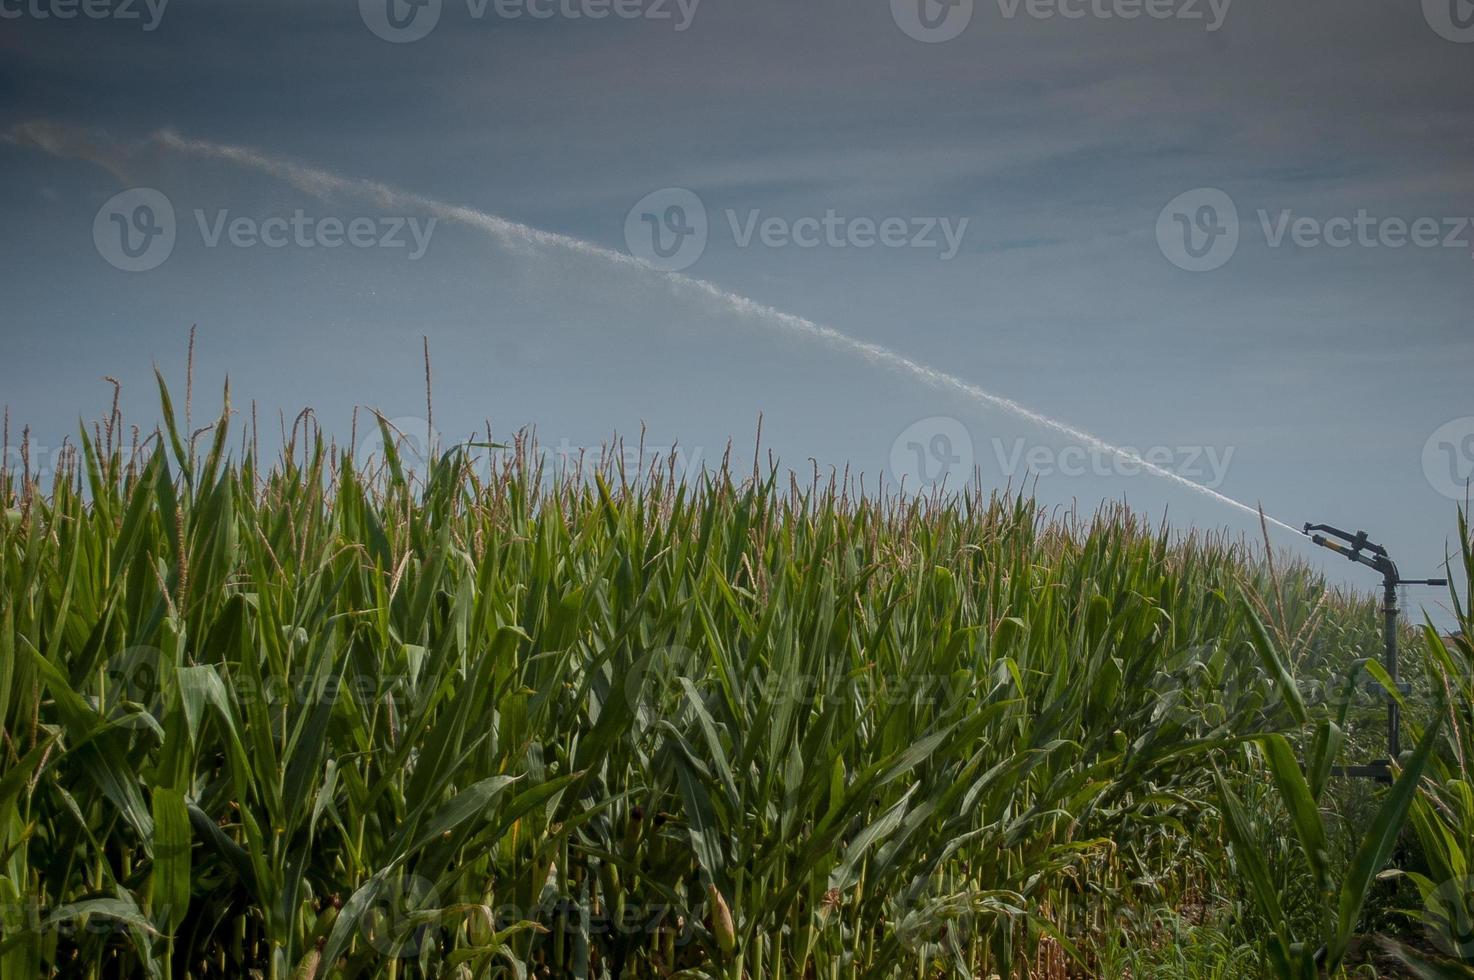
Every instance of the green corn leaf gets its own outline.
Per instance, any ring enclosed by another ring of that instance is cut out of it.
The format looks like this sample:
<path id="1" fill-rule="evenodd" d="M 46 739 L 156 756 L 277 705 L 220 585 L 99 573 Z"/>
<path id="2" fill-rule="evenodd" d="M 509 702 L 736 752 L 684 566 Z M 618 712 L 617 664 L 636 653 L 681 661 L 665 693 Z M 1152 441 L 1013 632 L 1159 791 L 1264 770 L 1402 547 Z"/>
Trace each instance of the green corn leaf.
<path id="1" fill-rule="evenodd" d="M 1368 892 L 1375 877 L 1384 867 L 1403 828 L 1420 779 L 1439 739 L 1444 709 L 1440 704 L 1429 727 L 1388 794 L 1353 858 L 1341 888 L 1337 927 L 1327 955 L 1328 966 L 1333 969 L 1339 965 L 1349 945 Z"/>
<path id="2" fill-rule="evenodd" d="M 1285 704 L 1296 722 L 1302 725 L 1308 723 L 1308 712 L 1298 687 L 1286 664 L 1283 656 L 1258 615 L 1246 600 L 1241 600 L 1240 606 L 1249 626 L 1253 641 L 1251 645 L 1258 654 L 1265 669 L 1277 687 Z"/>
<path id="3" fill-rule="evenodd" d="M 1287 740 L 1282 735 L 1272 734 L 1260 739 L 1274 781 L 1291 819 L 1292 823 L 1319 889 L 1328 894 L 1330 889 L 1328 871 L 1329 856 L 1323 822 L 1313 793 Z"/>
<path id="4" fill-rule="evenodd" d="M 154 837 L 151 896 L 152 920 L 163 933 L 171 935 L 177 932 L 189 909 L 191 898 L 191 855 L 192 831 L 183 793 L 170 789 L 158 788 L 153 791 L 152 806 Z"/>

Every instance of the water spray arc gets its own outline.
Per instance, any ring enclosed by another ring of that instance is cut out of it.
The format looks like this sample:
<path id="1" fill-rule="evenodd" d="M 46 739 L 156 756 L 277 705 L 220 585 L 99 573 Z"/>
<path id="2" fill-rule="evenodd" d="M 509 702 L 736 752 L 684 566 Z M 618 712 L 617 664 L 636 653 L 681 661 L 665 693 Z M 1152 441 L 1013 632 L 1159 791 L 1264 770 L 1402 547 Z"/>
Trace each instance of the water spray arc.
<path id="1" fill-rule="evenodd" d="M 705 299 L 744 318 L 820 342 L 830 349 L 858 356 L 870 363 L 916 380 L 934 389 L 955 394 L 1069 438 L 1087 448 L 1122 459 L 1154 475 L 1295 534 L 1300 530 L 1251 506 L 1148 461 L 1140 455 L 955 376 L 927 366 L 881 345 L 858 339 L 798 315 L 788 313 L 693 276 L 658 269 L 639 258 L 574 237 L 546 231 L 465 206 L 455 205 L 372 181 L 350 178 L 319 168 L 297 164 L 244 147 L 188 138 L 169 129 L 152 134 L 148 142 L 175 152 L 228 162 L 272 176 L 320 199 L 335 193 L 368 199 L 384 207 L 420 209 L 444 221 L 481 230 L 512 250 L 540 249 L 562 251 L 592 258 L 660 280 L 676 290 Z M 43 124 L 31 124 L 14 128 L 8 138 L 59 156 L 74 156 L 98 162 L 116 173 L 126 169 L 127 150 L 114 144 L 105 150 L 106 140 Z"/>

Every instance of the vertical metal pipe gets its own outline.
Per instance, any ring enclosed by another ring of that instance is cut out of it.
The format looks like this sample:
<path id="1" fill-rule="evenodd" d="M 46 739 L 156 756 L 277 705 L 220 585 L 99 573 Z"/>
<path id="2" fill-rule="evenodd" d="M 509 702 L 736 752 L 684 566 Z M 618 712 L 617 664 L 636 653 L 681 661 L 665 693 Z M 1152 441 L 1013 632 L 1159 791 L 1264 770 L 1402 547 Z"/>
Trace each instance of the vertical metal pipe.
<path id="1" fill-rule="evenodd" d="M 1394 692 L 1400 690 L 1397 641 L 1399 619 L 1396 575 L 1388 575 L 1385 582 L 1384 603 L 1384 665 L 1393 685 Z M 1399 708 L 1396 698 L 1388 695 L 1388 742 L 1389 762 L 1396 763 L 1400 757 Z"/>

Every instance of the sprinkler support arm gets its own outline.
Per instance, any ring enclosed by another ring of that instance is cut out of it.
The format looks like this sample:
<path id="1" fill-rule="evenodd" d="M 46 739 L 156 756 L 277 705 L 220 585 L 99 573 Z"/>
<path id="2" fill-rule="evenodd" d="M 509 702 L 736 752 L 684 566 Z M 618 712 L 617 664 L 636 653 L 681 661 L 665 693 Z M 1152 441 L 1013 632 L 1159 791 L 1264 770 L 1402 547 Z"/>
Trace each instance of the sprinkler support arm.
<path id="1" fill-rule="evenodd" d="M 1386 549 L 1368 540 L 1367 532 L 1361 531 L 1354 535 L 1329 525 L 1316 525 L 1306 524 L 1303 531 L 1308 535 L 1312 532 L 1320 531 L 1333 535 L 1352 545 L 1353 551 L 1360 551 L 1364 550 L 1383 557 L 1388 557 Z"/>
<path id="2" fill-rule="evenodd" d="M 1311 535 L 1311 540 L 1315 544 L 1336 552 L 1351 560 L 1374 568 L 1378 568 L 1378 561 L 1330 540 L 1322 535 Z"/>

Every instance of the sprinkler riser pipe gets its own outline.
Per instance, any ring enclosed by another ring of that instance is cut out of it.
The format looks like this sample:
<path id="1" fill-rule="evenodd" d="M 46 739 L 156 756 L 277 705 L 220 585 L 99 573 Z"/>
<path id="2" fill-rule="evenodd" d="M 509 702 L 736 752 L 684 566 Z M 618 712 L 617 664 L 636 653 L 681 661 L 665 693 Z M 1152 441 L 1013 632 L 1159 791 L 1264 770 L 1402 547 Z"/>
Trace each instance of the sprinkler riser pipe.
<path id="1" fill-rule="evenodd" d="M 1397 598 L 1397 577 L 1395 571 L 1386 578 L 1384 588 L 1384 665 L 1392 682 L 1393 691 L 1388 693 L 1388 762 L 1396 762 L 1400 756 L 1400 710 L 1395 694 L 1399 689 L 1398 642 L 1397 638 L 1399 614 Z"/>

